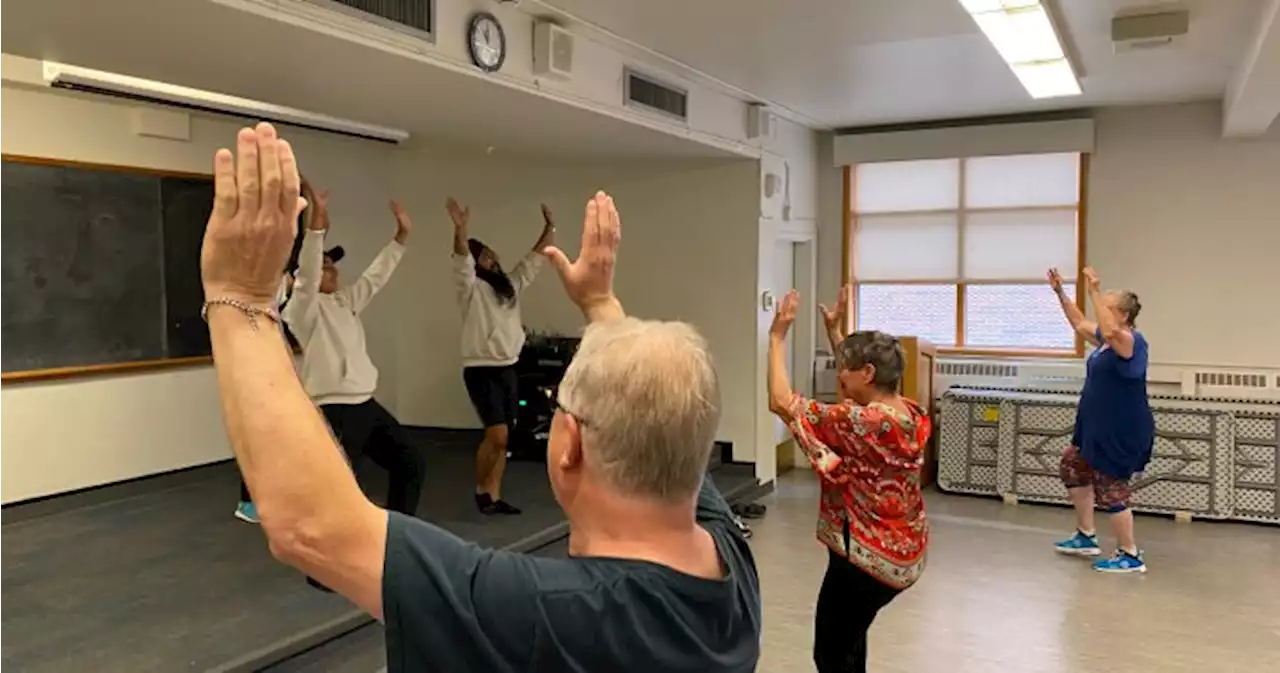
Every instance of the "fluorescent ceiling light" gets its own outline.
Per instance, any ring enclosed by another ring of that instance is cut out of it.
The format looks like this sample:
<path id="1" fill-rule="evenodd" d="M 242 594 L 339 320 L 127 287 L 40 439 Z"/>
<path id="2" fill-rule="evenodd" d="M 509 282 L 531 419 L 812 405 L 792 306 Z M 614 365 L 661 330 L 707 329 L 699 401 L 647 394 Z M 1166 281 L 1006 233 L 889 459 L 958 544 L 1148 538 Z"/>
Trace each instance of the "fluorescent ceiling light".
<path id="1" fill-rule="evenodd" d="M 1038 99 L 1082 94 L 1081 88 L 1047 12 L 1039 0 L 959 0 L 1031 96 Z"/>
<path id="2" fill-rule="evenodd" d="M 1082 91 L 1069 63 L 1064 59 L 1034 63 L 1014 64 L 1012 68 L 1016 76 L 1031 96 L 1036 99 L 1080 95 Z"/>

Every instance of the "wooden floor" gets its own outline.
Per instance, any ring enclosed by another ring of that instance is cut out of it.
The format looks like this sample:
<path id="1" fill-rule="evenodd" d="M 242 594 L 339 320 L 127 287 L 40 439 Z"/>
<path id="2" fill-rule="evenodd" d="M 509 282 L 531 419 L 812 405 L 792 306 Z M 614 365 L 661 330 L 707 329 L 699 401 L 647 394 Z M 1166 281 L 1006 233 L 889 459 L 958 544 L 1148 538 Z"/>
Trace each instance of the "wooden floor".
<path id="1" fill-rule="evenodd" d="M 1050 545 L 1073 530 L 1073 517 L 1068 509 L 1034 505 L 1010 507 L 993 500 L 935 494 L 927 498 L 933 533 L 929 564 L 922 581 L 883 610 L 870 634 L 871 670 L 877 673 L 1077 673 L 1084 670 L 1112 673 L 1247 673 L 1279 670 L 1280 652 L 1280 528 L 1205 522 L 1178 524 L 1167 518 L 1139 517 L 1136 527 L 1140 545 L 1146 550 L 1149 572 L 1144 575 L 1104 575 L 1091 570 L 1086 560 L 1056 556 Z M 813 536 L 818 484 L 809 474 L 796 470 L 781 477 L 775 494 L 761 501 L 769 506 L 767 518 L 752 523 L 765 604 L 765 628 L 760 673 L 795 673 L 814 670 L 810 659 L 813 608 L 827 557 Z"/>

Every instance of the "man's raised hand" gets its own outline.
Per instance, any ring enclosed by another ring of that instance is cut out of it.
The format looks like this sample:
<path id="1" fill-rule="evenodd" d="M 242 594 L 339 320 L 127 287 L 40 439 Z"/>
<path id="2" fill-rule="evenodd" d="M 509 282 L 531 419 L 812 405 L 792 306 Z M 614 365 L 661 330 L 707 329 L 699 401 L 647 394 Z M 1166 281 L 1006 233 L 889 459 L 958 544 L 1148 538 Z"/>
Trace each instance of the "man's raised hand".
<path id="1" fill-rule="evenodd" d="M 601 311 L 618 306 L 613 291 L 613 278 L 617 252 L 621 237 L 620 218 L 612 198 L 602 191 L 586 202 L 581 248 L 577 260 L 570 261 L 562 251 L 552 244 L 541 251 L 550 261 L 559 275 L 569 297 L 593 320 L 615 317 L 612 311 Z"/>
<path id="2" fill-rule="evenodd" d="M 214 157 L 215 191 L 213 210 L 208 221 L 201 251 L 201 276 L 206 299 L 233 299 L 250 305 L 266 307 L 272 304 L 297 233 L 298 216 L 307 204 L 300 194 L 301 184 L 296 159 L 288 142 L 279 139 L 274 128 L 269 123 L 259 123 L 255 129 L 243 128 L 238 134 L 235 154 L 226 149 L 219 149 Z"/>

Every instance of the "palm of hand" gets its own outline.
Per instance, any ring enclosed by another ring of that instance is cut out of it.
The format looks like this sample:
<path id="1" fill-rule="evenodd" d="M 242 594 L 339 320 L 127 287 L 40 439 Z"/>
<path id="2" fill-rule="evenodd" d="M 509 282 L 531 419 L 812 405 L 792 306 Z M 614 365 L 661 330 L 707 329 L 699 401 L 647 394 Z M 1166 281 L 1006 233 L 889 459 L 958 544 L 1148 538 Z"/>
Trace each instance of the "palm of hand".
<path id="1" fill-rule="evenodd" d="M 777 334 L 785 333 L 794 321 L 796 316 L 798 304 L 798 293 L 794 290 L 790 290 L 778 304 L 777 310 L 775 314 L 771 330 Z"/>
<path id="2" fill-rule="evenodd" d="M 843 321 L 844 310 L 840 309 L 833 310 L 822 307 L 823 318 L 825 324 L 828 329 L 834 329 L 840 326 Z"/>

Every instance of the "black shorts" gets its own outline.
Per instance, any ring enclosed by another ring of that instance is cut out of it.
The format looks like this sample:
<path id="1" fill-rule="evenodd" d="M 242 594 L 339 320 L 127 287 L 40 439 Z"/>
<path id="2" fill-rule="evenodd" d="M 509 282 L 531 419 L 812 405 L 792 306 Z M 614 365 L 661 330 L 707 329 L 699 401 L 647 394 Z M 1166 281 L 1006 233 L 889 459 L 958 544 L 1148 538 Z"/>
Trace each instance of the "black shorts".
<path id="1" fill-rule="evenodd" d="M 504 366 L 479 366 L 465 367 L 463 371 L 464 382 L 470 399 L 485 428 L 501 425 L 511 425 L 515 423 L 518 406 L 517 377 L 513 364 Z"/>

